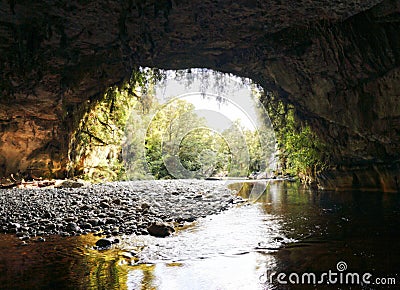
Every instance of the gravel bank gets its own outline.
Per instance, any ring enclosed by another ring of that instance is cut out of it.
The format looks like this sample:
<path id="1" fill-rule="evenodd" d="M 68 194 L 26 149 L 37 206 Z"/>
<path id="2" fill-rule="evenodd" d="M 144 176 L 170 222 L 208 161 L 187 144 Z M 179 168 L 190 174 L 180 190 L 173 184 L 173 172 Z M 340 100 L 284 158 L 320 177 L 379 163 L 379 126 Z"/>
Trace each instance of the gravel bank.
<path id="1" fill-rule="evenodd" d="M 158 222 L 171 222 L 178 223 L 191 222 L 200 217 L 217 213 L 228 208 L 234 204 L 242 201 L 240 197 L 236 197 L 231 190 L 225 188 L 223 181 L 184 180 L 168 180 L 166 181 L 141 181 L 106 183 L 79 188 L 47 189 L 6 189 L 0 190 L 0 232 L 16 234 L 22 240 L 28 240 L 32 238 L 55 234 L 64 236 L 77 235 L 93 232 L 109 236 L 127 234 L 148 234 L 147 230 L 151 224 Z"/>

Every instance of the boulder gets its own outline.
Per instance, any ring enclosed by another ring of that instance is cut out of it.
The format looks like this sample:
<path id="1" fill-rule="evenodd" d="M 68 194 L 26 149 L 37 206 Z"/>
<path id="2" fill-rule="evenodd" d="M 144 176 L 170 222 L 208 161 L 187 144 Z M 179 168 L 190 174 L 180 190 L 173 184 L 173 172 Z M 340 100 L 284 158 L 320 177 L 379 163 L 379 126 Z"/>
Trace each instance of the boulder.
<path id="1" fill-rule="evenodd" d="M 174 232 L 175 232 L 174 228 L 169 223 L 159 222 L 154 222 L 156 223 L 152 223 L 147 229 L 148 233 L 153 236 L 158 237 L 164 237 L 168 236 Z"/>

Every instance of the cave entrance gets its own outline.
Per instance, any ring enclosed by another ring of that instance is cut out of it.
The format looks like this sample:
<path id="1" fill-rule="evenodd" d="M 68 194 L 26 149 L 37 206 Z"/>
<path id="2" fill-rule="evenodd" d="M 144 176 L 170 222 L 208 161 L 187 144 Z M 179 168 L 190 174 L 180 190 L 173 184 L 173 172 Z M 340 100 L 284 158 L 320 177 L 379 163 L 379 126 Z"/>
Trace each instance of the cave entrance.
<path id="1" fill-rule="evenodd" d="M 103 179 L 114 180 L 127 179 L 212 178 L 270 177 L 277 166 L 275 155 L 276 144 L 275 135 L 267 112 L 262 103 L 263 91 L 260 86 L 248 79 L 208 69 L 194 68 L 183 70 L 157 70 L 141 67 L 134 75 L 132 82 L 119 88 L 111 88 L 105 94 L 103 100 L 99 101 L 83 119 L 74 139 L 77 141 L 74 160 L 79 167 L 77 172 L 87 179 Z"/>

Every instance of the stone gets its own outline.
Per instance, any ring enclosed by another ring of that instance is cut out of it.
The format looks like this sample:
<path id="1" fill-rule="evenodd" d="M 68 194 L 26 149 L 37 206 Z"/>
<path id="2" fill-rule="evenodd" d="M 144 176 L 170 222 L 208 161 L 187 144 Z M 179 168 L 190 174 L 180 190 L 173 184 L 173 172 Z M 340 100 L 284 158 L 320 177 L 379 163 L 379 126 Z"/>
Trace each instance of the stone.
<path id="1" fill-rule="evenodd" d="M 106 202 L 102 201 L 100 204 L 100 207 L 104 208 L 108 208 L 111 206 Z"/>
<path id="2" fill-rule="evenodd" d="M 147 226 L 147 232 L 151 235 L 157 237 L 164 237 L 168 236 L 174 232 L 175 232 L 174 228 L 169 224 L 168 223 L 158 222 L 154 222 L 156 223 L 152 223 L 148 228 Z"/>
<path id="3" fill-rule="evenodd" d="M 10 223 L 9 226 L 9 228 L 14 229 L 20 229 L 21 228 L 21 224 L 17 223 Z"/>
<path id="4" fill-rule="evenodd" d="M 56 224 L 52 223 L 48 224 L 45 228 L 46 230 L 51 231 L 56 229 Z"/>
<path id="5" fill-rule="evenodd" d="M 106 218 L 105 223 L 105 224 L 109 225 L 112 224 L 116 224 L 117 223 L 117 219 L 115 218 Z"/>
<path id="6" fill-rule="evenodd" d="M 66 230 L 71 233 L 72 232 L 77 232 L 79 228 L 77 224 L 74 222 L 69 222 L 66 227 Z"/>
<path id="7" fill-rule="evenodd" d="M 138 234 L 146 235 L 150 233 L 163 236 L 173 232 L 172 223 L 166 223 L 165 232 L 157 233 L 152 225 L 161 225 L 168 220 L 172 222 L 180 216 L 182 221 L 190 221 L 208 213 L 215 213 L 232 197 L 226 193 L 231 192 L 221 184 L 218 189 L 214 188 L 217 194 L 221 194 L 221 198 L 212 201 L 200 199 L 189 199 L 177 207 L 175 196 L 171 194 L 164 194 L 162 200 L 155 198 L 153 203 L 154 209 L 151 215 L 148 210 L 144 213 L 134 210 L 142 204 L 149 204 L 146 188 L 152 190 L 154 186 L 153 182 L 142 181 L 132 182 L 131 188 L 139 188 L 137 192 L 132 190 L 121 195 L 121 200 L 126 200 L 130 208 L 129 212 L 119 210 L 115 208 L 112 212 L 108 209 L 99 207 L 89 211 L 75 207 L 68 201 L 72 198 L 84 196 L 88 204 L 99 204 L 99 200 L 112 200 L 115 196 L 115 191 L 128 186 L 125 182 L 115 182 L 111 188 L 106 185 L 94 185 L 89 188 L 74 190 L 74 195 L 63 189 L 52 189 L 40 191 L 28 207 L 25 201 L 27 196 L 30 196 L 30 191 L 24 189 L 0 190 L 0 198 L 2 205 L 2 217 L 0 217 L 0 229 L 5 232 L 15 234 L 20 238 L 28 236 L 34 241 L 38 237 L 55 234 L 65 237 L 95 232 L 97 236 L 108 236 L 112 239 L 115 235 Z M 174 180 L 172 181 L 162 181 L 167 185 L 173 185 L 181 190 L 189 188 L 191 192 L 199 192 L 204 189 L 211 189 L 212 183 L 205 181 L 193 186 L 190 181 Z M 51 217 L 42 218 L 43 208 L 52 213 Z M 135 202 L 129 198 L 133 193 Z M 101 216 L 106 218 L 97 218 Z"/>
<path id="8" fill-rule="evenodd" d="M 82 224 L 81 228 L 84 229 L 89 230 L 93 228 L 92 224 L 88 223 L 83 223 L 85 224 Z"/>
<path id="9" fill-rule="evenodd" d="M 85 184 L 83 182 L 71 180 L 66 180 L 64 181 L 63 181 L 57 185 L 56 186 L 56 187 L 61 188 L 79 188 L 84 186 Z"/>
<path id="10" fill-rule="evenodd" d="M 100 249 L 106 249 L 111 247 L 112 245 L 112 241 L 108 239 L 104 239 L 105 238 L 101 239 L 100 238 L 97 242 L 96 240 L 96 246 Z"/>
<path id="11" fill-rule="evenodd" d="M 99 220 L 97 219 L 95 219 L 91 218 L 93 219 L 88 219 L 87 222 L 93 226 L 97 226 L 99 224 Z"/>
<path id="12" fill-rule="evenodd" d="M 112 202 L 112 203 L 117 205 L 121 205 L 121 199 L 114 199 Z"/>
<path id="13" fill-rule="evenodd" d="M 143 202 L 140 207 L 141 207 L 142 212 L 143 211 L 147 211 L 146 210 L 150 209 L 150 204 L 149 204 L 145 202 Z"/>

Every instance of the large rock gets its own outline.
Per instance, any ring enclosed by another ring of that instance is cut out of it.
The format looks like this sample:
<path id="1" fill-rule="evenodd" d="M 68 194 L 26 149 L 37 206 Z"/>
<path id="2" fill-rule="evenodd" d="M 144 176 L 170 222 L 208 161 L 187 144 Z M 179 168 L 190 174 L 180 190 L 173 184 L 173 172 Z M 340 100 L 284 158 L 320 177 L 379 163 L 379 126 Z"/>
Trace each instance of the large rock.
<path id="1" fill-rule="evenodd" d="M 164 237 L 168 236 L 174 232 L 175 232 L 174 228 L 169 224 L 168 223 L 160 222 L 154 222 L 156 223 L 152 223 L 147 229 L 148 233 L 153 236 L 158 237 Z"/>
<path id="2" fill-rule="evenodd" d="M 344 175 L 352 179 L 355 171 L 386 171 L 380 177 L 388 179 L 378 183 L 378 189 L 387 188 L 381 184 L 395 184 L 399 176 L 398 164 L 400 157 L 400 20 L 400 0 L 276 1 L 169 1 L 51 1 L 0 1 L 0 8 L 0 175 L 6 176 L 17 171 L 37 176 L 46 175 L 65 178 L 71 165 L 70 158 L 74 151 L 71 135 L 79 119 L 106 87 L 120 82 L 129 77 L 132 69 L 138 65 L 172 69 L 192 67 L 206 67 L 251 78 L 266 89 L 277 92 L 282 100 L 295 105 L 299 118 L 308 121 L 314 130 L 330 145 L 332 170 L 323 176 L 332 179 Z M 339 181 L 330 183 L 335 187 L 341 187 Z"/>
<path id="3" fill-rule="evenodd" d="M 103 238 L 96 241 L 96 246 L 100 249 L 107 249 L 111 247 L 113 243 L 112 241 L 108 239 Z"/>

